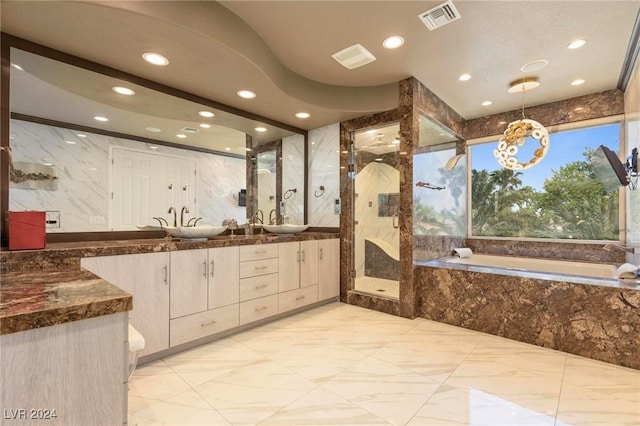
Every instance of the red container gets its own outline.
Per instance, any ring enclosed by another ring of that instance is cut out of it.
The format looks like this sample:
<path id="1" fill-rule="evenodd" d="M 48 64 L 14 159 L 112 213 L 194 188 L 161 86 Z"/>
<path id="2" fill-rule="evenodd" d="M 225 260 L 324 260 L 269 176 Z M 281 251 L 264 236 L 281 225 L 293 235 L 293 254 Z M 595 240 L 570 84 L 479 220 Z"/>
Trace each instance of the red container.
<path id="1" fill-rule="evenodd" d="M 9 250 L 40 249 L 45 248 L 46 240 L 45 222 L 46 220 L 46 212 L 42 211 L 8 211 L 8 246 Z"/>

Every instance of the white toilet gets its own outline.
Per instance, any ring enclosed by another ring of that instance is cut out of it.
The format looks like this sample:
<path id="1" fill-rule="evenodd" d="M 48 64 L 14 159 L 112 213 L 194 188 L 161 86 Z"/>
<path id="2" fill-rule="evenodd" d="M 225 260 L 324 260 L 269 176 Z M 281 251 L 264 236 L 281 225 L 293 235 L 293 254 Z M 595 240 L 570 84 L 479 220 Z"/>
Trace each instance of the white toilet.
<path id="1" fill-rule="evenodd" d="M 135 370 L 137 364 L 138 358 L 138 353 L 144 349 L 145 343 L 144 337 L 130 324 L 128 326 L 129 356 L 129 378 Z"/>

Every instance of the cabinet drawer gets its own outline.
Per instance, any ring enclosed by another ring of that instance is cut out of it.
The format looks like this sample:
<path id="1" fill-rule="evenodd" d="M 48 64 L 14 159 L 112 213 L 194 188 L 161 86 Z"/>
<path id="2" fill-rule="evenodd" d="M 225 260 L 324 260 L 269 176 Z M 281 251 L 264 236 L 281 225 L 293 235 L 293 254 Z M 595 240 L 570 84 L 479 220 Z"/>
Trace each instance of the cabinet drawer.
<path id="1" fill-rule="evenodd" d="M 203 312 L 174 319 L 170 321 L 170 346 L 175 346 L 217 333 L 237 326 L 239 325 L 239 305 L 235 304 L 224 307 Z"/>
<path id="2" fill-rule="evenodd" d="M 278 295 L 273 295 L 240 303 L 240 324 L 243 325 L 278 314 Z"/>
<path id="3" fill-rule="evenodd" d="M 318 301 L 318 286 L 316 285 L 306 287 L 281 293 L 278 295 L 279 299 L 278 304 L 280 313 L 295 309 Z"/>
<path id="4" fill-rule="evenodd" d="M 240 262 L 255 260 L 265 259 L 270 258 L 274 258 L 278 257 L 278 244 L 261 244 L 257 245 L 241 246 L 240 249 Z"/>
<path id="5" fill-rule="evenodd" d="M 272 274 L 278 272 L 278 258 L 273 259 L 257 260 L 253 261 L 243 262 L 240 263 L 240 278 L 252 277 L 260 275 Z"/>
<path id="6" fill-rule="evenodd" d="M 240 280 L 240 300 L 241 302 L 266 296 L 277 293 L 278 289 L 278 273 L 258 276 L 247 278 Z"/>

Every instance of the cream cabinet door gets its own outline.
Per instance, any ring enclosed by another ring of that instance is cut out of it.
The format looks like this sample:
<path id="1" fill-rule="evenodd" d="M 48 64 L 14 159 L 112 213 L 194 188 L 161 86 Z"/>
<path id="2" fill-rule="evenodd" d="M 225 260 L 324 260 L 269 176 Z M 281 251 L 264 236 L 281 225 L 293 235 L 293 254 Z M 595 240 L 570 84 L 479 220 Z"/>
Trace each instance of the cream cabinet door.
<path id="1" fill-rule="evenodd" d="M 207 310 L 208 284 L 208 273 L 209 269 L 207 248 L 197 250 L 180 250 L 171 252 L 170 295 L 170 318 L 175 318 L 200 312 Z"/>
<path id="2" fill-rule="evenodd" d="M 300 287 L 305 287 L 318 284 L 318 241 L 314 240 L 304 241 L 300 242 Z"/>
<path id="3" fill-rule="evenodd" d="M 320 272 L 318 279 L 319 289 L 319 300 L 324 300 L 340 296 L 340 240 L 336 237 L 335 239 L 318 240 L 318 269 Z"/>
<path id="4" fill-rule="evenodd" d="M 169 348 L 169 252 L 127 255 L 94 257 L 81 259 L 81 266 L 129 293 L 133 296 L 133 309 L 129 315 L 129 323 L 138 330 L 145 340 L 145 349 L 139 354 L 143 356 Z"/>
<path id="5" fill-rule="evenodd" d="M 279 275 L 278 286 L 278 291 L 281 292 L 292 290 L 300 287 L 300 276 L 299 272 L 300 266 L 300 247 L 298 242 L 288 242 L 286 243 L 278 243 L 278 250 L 279 254 L 278 261 L 278 271 Z"/>
<path id="6" fill-rule="evenodd" d="M 222 248 L 213 248 L 208 250 L 209 262 L 208 308 L 213 309 L 234 304 L 239 303 L 239 247 L 224 247 Z"/>

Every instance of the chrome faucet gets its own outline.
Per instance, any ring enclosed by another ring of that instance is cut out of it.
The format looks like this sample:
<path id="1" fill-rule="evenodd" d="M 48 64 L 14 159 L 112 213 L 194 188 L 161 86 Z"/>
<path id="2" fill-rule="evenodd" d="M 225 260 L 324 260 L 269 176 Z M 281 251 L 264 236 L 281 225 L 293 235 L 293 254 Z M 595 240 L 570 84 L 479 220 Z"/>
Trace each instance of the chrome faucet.
<path id="1" fill-rule="evenodd" d="M 253 218 L 254 223 L 258 221 L 262 224 L 264 224 L 264 214 L 262 210 L 258 209 L 254 214 L 252 220 Z"/>
<path id="2" fill-rule="evenodd" d="M 180 225 L 181 227 L 184 226 L 184 213 L 190 213 L 190 212 L 188 208 L 189 207 L 183 206 L 181 210 L 181 216 Z"/>
<path id="3" fill-rule="evenodd" d="M 160 225 L 161 229 L 163 226 L 163 224 L 168 227 L 169 226 L 168 223 L 165 218 L 161 217 L 153 217 L 153 219 L 158 221 Z"/>
<path id="4" fill-rule="evenodd" d="M 197 218 L 193 217 L 189 219 L 187 223 L 187 227 L 194 227 L 198 224 L 196 223 L 202 219 L 202 217 L 199 217 Z M 194 221 L 193 223 L 192 225 L 192 221 Z"/>
<path id="5" fill-rule="evenodd" d="M 277 224 L 278 216 L 277 210 L 276 209 L 272 209 L 270 212 L 269 217 L 269 224 L 272 225 Z M 274 217 L 275 215 L 275 219 Z"/>
<path id="6" fill-rule="evenodd" d="M 170 207 L 168 211 L 168 213 L 172 213 L 173 211 L 173 219 L 174 217 L 173 226 L 176 227 L 177 227 L 177 213 L 174 207 Z"/>
<path id="7" fill-rule="evenodd" d="M 605 251 L 610 251 L 614 249 L 620 250 L 628 253 L 635 254 L 635 247 L 620 245 L 622 244 L 612 243 L 608 243 L 603 247 Z"/>

